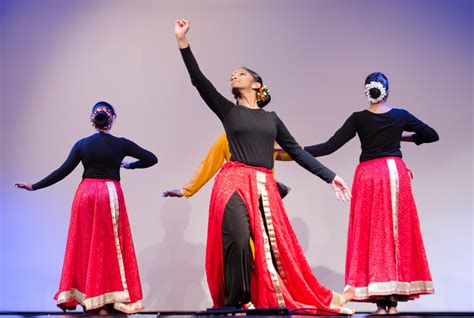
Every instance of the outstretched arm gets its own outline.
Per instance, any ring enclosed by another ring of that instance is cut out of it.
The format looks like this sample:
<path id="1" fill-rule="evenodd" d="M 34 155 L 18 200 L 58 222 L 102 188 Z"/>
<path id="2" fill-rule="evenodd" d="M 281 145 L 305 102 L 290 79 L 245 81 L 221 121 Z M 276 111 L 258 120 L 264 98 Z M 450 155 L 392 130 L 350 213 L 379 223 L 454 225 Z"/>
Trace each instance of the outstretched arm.
<path id="1" fill-rule="evenodd" d="M 73 147 L 68 157 L 64 163 L 60 167 L 54 171 L 49 175 L 40 181 L 32 185 L 28 183 L 18 182 L 14 184 L 17 188 L 25 189 L 31 191 L 36 190 L 50 186 L 60 181 L 70 174 L 80 162 L 81 158 L 80 153 L 80 145 L 81 141 L 78 141 Z"/>
<path id="2" fill-rule="evenodd" d="M 175 34 L 182 57 L 191 79 L 193 86 L 195 86 L 201 96 L 210 109 L 222 120 L 231 110 L 234 104 L 221 95 L 215 88 L 211 82 L 207 79 L 201 71 L 197 62 L 190 48 L 187 36 L 190 26 L 190 21 L 183 19 L 178 19 L 175 23 Z"/>
<path id="3" fill-rule="evenodd" d="M 349 200 L 351 196 L 348 188 L 344 181 L 332 171 L 317 160 L 309 153 L 307 151 L 303 150 L 290 133 L 282 121 L 281 121 L 275 113 L 275 117 L 277 125 L 277 142 L 289 155 L 293 159 L 301 166 L 312 173 L 316 175 L 328 183 L 330 183 L 336 193 L 336 197 L 345 201 Z"/>
<path id="4" fill-rule="evenodd" d="M 216 140 L 209 150 L 206 156 L 200 164 L 193 176 L 183 188 L 179 189 L 175 189 L 163 192 L 163 197 L 182 197 L 183 195 L 187 198 L 192 196 L 214 176 L 221 167 L 224 161 L 230 159 L 230 152 L 225 132 Z"/>
<path id="5" fill-rule="evenodd" d="M 356 124 L 354 116 L 352 114 L 345 122 L 336 132 L 330 139 L 323 143 L 318 144 L 304 147 L 305 150 L 315 157 L 323 156 L 328 155 L 336 151 L 353 138 L 356 134 Z"/>
<path id="6" fill-rule="evenodd" d="M 304 150 L 308 151 L 312 156 L 316 157 L 328 155 L 336 151 L 356 135 L 356 125 L 355 120 L 353 116 L 350 116 L 346 121 L 341 128 L 339 128 L 333 136 L 327 141 L 323 143 L 318 144 L 304 147 Z M 283 150 L 279 149 L 276 149 L 276 160 L 281 161 L 291 161 L 292 159 L 290 155 Z"/>

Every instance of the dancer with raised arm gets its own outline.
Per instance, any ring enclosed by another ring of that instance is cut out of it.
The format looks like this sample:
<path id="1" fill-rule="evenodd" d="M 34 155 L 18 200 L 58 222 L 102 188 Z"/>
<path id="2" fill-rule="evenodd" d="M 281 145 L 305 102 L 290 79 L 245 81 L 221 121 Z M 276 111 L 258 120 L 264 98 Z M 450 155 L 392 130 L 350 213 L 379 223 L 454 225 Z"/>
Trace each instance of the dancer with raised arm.
<path id="1" fill-rule="evenodd" d="M 255 306 L 261 308 L 286 307 L 292 310 L 303 309 L 315 312 L 347 313 L 351 311 L 343 307 L 343 297 L 321 285 L 312 273 L 287 216 L 272 173 L 275 140 L 301 166 L 331 184 L 339 199 L 349 200 L 350 194 L 343 180 L 302 149 L 275 112 L 267 112 L 262 108 L 270 102 L 270 96 L 261 78 L 256 72 L 244 67 L 238 69 L 230 76 L 230 86 L 237 103 L 232 102 L 221 95 L 202 73 L 190 49 L 186 35 L 189 30 L 189 21 L 181 19 L 175 22 L 175 32 L 179 48 L 192 82 L 205 102 L 221 121 L 226 132 L 231 154 L 230 161 L 224 164 L 215 181 L 210 203 L 206 259 L 206 274 L 214 307 L 224 307 L 251 308 Z M 250 245 L 251 236 L 255 245 L 255 259 L 253 263 Z"/>

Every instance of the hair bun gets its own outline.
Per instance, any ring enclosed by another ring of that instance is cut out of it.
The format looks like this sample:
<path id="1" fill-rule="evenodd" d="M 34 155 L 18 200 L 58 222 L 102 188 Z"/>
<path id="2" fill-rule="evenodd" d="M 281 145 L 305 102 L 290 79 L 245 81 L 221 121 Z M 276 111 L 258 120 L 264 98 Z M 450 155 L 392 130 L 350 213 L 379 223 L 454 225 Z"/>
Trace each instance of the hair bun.
<path id="1" fill-rule="evenodd" d="M 109 125 L 109 117 L 106 112 L 102 111 L 100 111 L 96 113 L 93 119 L 93 123 L 96 128 L 104 128 Z"/>
<path id="2" fill-rule="evenodd" d="M 266 86 L 262 84 L 260 88 L 257 91 L 257 105 L 261 108 L 265 107 L 271 101 L 271 97 L 269 91 L 269 90 Z"/>
<path id="3" fill-rule="evenodd" d="M 112 113 L 113 109 L 111 109 L 106 106 L 98 106 L 100 107 L 96 107 L 91 115 L 90 119 L 92 123 L 93 127 L 102 131 L 108 130 L 111 128 L 114 118 L 114 114 Z"/>
<path id="4" fill-rule="evenodd" d="M 375 104 L 381 101 L 388 95 L 389 85 L 387 77 L 381 72 L 375 72 L 368 75 L 365 81 L 365 94 L 370 103 Z"/>
<path id="5" fill-rule="evenodd" d="M 379 103 L 381 101 L 387 96 L 387 92 L 383 84 L 379 82 L 375 81 L 371 81 L 371 82 L 365 85 L 365 94 L 370 103 L 375 104 L 375 103 Z"/>
<path id="6" fill-rule="evenodd" d="M 371 88 L 369 91 L 370 96 L 374 99 L 377 99 L 381 94 L 381 93 L 380 89 L 376 88 Z"/>

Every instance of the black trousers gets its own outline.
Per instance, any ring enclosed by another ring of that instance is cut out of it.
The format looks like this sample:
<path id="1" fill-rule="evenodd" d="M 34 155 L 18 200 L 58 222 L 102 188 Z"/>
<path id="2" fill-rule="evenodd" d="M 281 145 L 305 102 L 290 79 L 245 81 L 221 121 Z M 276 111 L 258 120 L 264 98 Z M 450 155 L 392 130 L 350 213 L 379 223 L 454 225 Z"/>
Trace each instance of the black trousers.
<path id="1" fill-rule="evenodd" d="M 224 211 L 222 226 L 222 235 L 225 279 L 224 298 L 224 306 L 229 307 L 240 307 L 251 301 L 250 279 L 252 268 L 252 253 L 250 245 L 251 232 L 248 212 L 245 204 L 238 193 L 234 193 L 229 200 Z M 267 226 L 264 215 L 262 202 L 260 200 L 260 210 L 266 231 L 268 236 Z M 276 261 L 272 250 L 272 260 L 275 268 L 277 270 Z"/>
<path id="2" fill-rule="evenodd" d="M 252 269 L 252 255 L 250 243 L 251 232 L 247 208 L 241 197 L 236 193 L 234 193 L 225 207 L 222 225 L 222 236 L 225 278 L 224 305 L 227 307 L 240 307 L 250 301 L 250 276 Z"/>

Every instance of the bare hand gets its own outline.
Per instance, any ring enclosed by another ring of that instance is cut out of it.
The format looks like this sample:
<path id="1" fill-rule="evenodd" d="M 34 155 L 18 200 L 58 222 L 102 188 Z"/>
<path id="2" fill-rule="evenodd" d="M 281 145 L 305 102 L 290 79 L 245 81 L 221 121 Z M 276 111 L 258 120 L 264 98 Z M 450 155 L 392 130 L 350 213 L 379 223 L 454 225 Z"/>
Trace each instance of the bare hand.
<path id="1" fill-rule="evenodd" d="M 171 190 L 170 190 L 163 192 L 162 196 L 165 197 L 177 197 L 179 198 L 184 196 L 182 189 L 173 189 Z"/>
<path id="2" fill-rule="evenodd" d="M 186 38 L 186 35 L 190 28 L 190 23 L 188 20 L 184 19 L 177 19 L 175 22 L 175 33 L 177 40 Z"/>
<path id="3" fill-rule="evenodd" d="M 122 162 L 121 164 L 121 168 L 122 167 L 126 169 L 130 169 L 130 163 L 128 162 Z"/>
<path id="4" fill-rule="evenodd" d="M 343 179 L 336 175 L 332 182 L 331 181 L 331 185 L 336 194 L 336 196 L 337 200 L 348 201 L 350 201 L 351 197 L 352 197 L 349 189 Z"/>
<path id="5" fill-rule="evenodd" d="M 23 189 L 30 191 L 33 191 L 32 186 L 32 184 L 28 183 L 16 182 L 18 183 L 14 183 L 14 186 L 18 188 Z"/>

